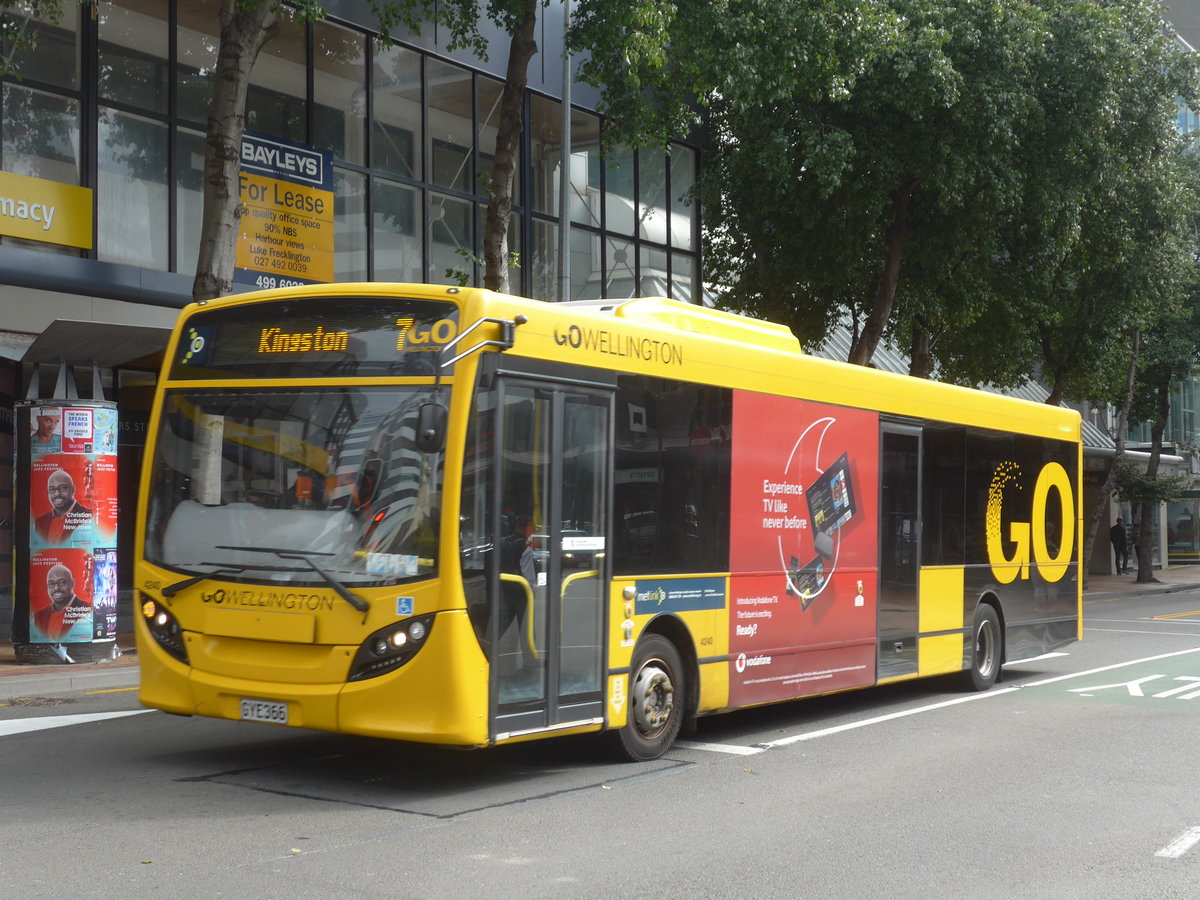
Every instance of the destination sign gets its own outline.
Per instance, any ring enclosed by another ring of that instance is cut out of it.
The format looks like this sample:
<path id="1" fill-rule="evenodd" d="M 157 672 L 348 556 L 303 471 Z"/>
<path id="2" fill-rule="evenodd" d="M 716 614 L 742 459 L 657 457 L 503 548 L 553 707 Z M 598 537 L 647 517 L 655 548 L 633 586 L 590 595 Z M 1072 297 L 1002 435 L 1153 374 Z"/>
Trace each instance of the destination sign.
<path id="1" fill-rule="evenodd" d="M 435 374 L 439 350 L 458 335 L 458 308 L 450 302 L 410 298 L 310 297 L 262 302 L 233 307 L 199 310 L 188 319 L 174 357 L 171 378 L 186 379 L 251 376 L 260 377 L 347 377 L 427 375 Z"/>

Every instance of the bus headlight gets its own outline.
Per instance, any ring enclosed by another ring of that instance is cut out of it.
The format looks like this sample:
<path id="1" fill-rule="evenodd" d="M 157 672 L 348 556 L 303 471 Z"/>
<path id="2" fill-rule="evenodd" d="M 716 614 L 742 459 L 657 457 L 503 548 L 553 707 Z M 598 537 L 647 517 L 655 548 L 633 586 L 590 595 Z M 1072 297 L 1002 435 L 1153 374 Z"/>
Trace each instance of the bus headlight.
<path id="1" fill-rule="evenodd" d="M 149 632 L 161 648 L 172 657 L 185 664 L 190 664 L 184 641 L 182 629 L 178 621 L 162 602 L 141 595 L 141 614 Z"/>
<path id="2" fill-rule="evenodd" d="M 395 670 L 410 660 L 424 644 L 432 627 L 434 615 L 423 615 L 392 624 L 373 633 L 364 640 L 353 660 L 348 677 L 349 681 L 363 680 L 379 676 Z"/>

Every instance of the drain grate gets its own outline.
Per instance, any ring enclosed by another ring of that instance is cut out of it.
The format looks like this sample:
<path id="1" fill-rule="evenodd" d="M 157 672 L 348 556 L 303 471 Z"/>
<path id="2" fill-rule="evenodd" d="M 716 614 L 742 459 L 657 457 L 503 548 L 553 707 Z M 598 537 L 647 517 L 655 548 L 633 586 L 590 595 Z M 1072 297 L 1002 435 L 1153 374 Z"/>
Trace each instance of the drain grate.
<path id="1" fill-rule="evenodd" d="M 8 705 L 14 706 L 35 707 L 45 707 L 71 704 L 76 702 L 74 699 L 65 697 L 22 697 L 20 698 L 14 698 L 8 701 Z"/>

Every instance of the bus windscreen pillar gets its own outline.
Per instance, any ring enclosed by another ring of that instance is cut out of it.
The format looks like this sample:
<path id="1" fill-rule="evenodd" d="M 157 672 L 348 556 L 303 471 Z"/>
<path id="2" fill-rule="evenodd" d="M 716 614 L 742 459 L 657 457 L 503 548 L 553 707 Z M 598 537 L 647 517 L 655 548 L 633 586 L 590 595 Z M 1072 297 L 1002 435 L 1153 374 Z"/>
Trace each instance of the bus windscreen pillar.
<path id="1" fill-rule="evenodd" d="M 18 661 L 29 663 L 83 663 L 111 659 L 118 655 L 116 640 L 117 596 L 117 450 L 118 416 L 116 404 L 104 401 L 48 400 L 18 403 L 16 409 L 12 642 Z"/>

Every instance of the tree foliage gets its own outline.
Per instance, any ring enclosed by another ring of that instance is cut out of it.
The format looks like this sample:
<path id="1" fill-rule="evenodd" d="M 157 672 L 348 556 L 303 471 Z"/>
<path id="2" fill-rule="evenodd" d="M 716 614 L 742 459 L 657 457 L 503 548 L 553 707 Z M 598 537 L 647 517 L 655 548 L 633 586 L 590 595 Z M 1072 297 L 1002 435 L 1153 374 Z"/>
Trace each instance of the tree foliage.
<path id="1" fill-rule="evenodd" d="M 1184 187 L 1175 122 L 1177 97 L 1196 97 L 1195 57 L 1165 33 L 1156 5 L 1136 2 L 1044 3 L 1049 39 L 1038 49 L 1034 103 L 1021 137 L 1024 155 L 1020 201 L 999 224 L 999 246 L 993 300 L 980 326 L 950 332 L 938 351 L 944 370 L 966 381 L 992 380 L 1006 383 L 1036 370 L 1051 389 L 1047 403 L 1066 397 L 1116 403 L 1122 391 L 1129 333 L 1144 329 L 1179 302 L 1191 271 L 1191 245 L 1185 216 L 1191 199 Z M 1007 371 L 991 362 L 996 347 L 1003 347 Z"/>
<path id="2" fill-rule="evenodd" d="M 614 131 L 646 141 L 703 121 L 711 143 L 698 189 L 705 208 L 706 276 L 726 288 L 725 303 L 788 323 L 807 346 L 819 343 L 835 322 L 850 322 L 856 338 L 849 360 L 866 364 L 882 336 L 911 351 L 916 375 L 935 367 L 953 381 L 1011 383 L 1042 369 L 1062 391 L 1097 395 L 1122 373 L 1109 350 L 1127 346 L 1127 328 L 1153 319 L 1154 301 L 1176 296 L 1183 266 L 1172 115 L 1177 96 L 1195 96 L 1195 66 L 1164 31 L 1158 5 L 1140 0 L 881 0 L 864 3 L 670 2 L 637 0 L 623 8 L 579 17 L 575 42 L 593 55 L 581 74 L 599 88 Z"/>
<path id="3" fill-rule="evenodd" d="M 1138 563 L 1138 582 L 1153 580 L 1153 559 L 1149 549 L 1155 545 L 1154 534 L 1159 503 L 1177 499 L 1186 479 L 1175 476 L 1163 476 L 1159 471 L 1175 384 L 1200 364 L 1200 250 L 1200 156 L 1194 141 L 1176 160 L 1182 191 L 1187 198 L 1181 205 L 1186 209 L 1187 231 L 1193 253 L 1182 297 L 1162 310 L 1156 320 L 1147 328 L 1142 358 L 1132 396 L 1131 413 L 1133 420 L 1147 423 L 1150 431 L 1150 455 L 1144 470 L 1132 472 L 1122 469 L 1117 488 L 1118 496 L 1136 504 L 1144 538 L 1139 544 Z"/>
<path id="4" fill-rule="evenodd" d="M 0 0 L 0 76 L 14 76 L 20 78 L 21 55 L 36 47 L 37 32 L 36 20 L 57 23 L 61 18 L 64 0 Z M 96 0 L 79 0 L 79 5 L 95 7 Z"/>

